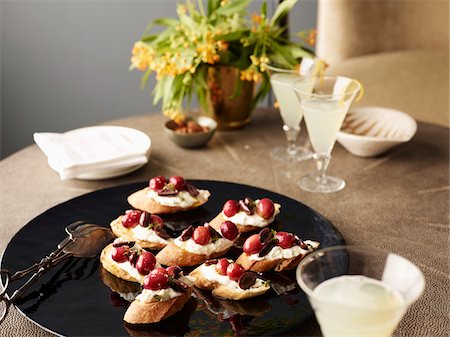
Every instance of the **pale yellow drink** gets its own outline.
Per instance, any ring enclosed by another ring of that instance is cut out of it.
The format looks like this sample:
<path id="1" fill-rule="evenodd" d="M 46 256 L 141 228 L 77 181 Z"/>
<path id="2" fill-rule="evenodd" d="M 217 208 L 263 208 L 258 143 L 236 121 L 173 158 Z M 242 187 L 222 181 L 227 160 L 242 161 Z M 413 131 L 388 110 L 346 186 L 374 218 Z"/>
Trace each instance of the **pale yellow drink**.
<path id="1" fill-rule="evenodd" d="M 320 155 L 329 155 L 335 143 L 337 136 L 349 107 L 347 104 L 343 104 L 336 100 L 328 100 L 310 99 L 312 100 L 304 99 L 301 104 L 310 140 L 315 152 Z"/>
<path id="2" fill-rule="evenodd" d="M 314 289 L 311 301 L 323 335 L 327 337 L 334 336 L 371 336 L 375 337 L 391 336 L 396 326 L 403 316 L 406 306 L 402 296 L 395 290 L 380 281 L 360 275 L 346 275 L 329 279 L 320 284 Z"/>
<path id="3" fill-rule="evenodd" d="M 270 79 L 275 96 L 279 104 L 280 113 L 282 117 L 284 124 L 291 128 L 298 128 L 303 117 L 303 113 L 295 91 L 292 89 L 292 85 L 295 81 L 297 87 L 306 92 L 312 92 L 314 81 L 310 78 L 305 77 L 303 81 L 298 81 L 302 79 L 300 75 L 293 73 L 274 73 Z"/>

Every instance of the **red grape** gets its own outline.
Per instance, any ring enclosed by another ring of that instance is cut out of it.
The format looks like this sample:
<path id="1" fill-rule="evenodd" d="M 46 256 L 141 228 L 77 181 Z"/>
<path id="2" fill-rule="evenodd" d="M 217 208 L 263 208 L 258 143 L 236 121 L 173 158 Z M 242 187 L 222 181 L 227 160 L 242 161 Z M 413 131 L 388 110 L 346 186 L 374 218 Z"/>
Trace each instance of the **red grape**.
<path id="1" fill-rule="evenodd" d="M 131 228 L 136 227 L 139 223 L 140 217 L 142 212 L 138 210 L 128 210 L 124 216 L 122 218 L 122 225 L 127 228 Z"/>
<path id="2" fill-rule="evenodd" d="M 231 280 L 238 281 L 240 277 L 245 271 L 245 270 L 240 264 L 236 263 L 231 263 L 227 268 L 227 275 Z"/>
<path id="3" fill-rule="evenodd" d="M 263 246 L 260 240 L 260 238 L 259 234 L 255 234 L 251 236 L 244 242 L 243 249 L 243 251 L 248 255 L 252 254 L 257 253 L 261 250 Z"/>
<path id="4" fill-rule="evenodd" d="M 274 214 L 275 209 L 274 204 L 272 200 L 267 198 L 262 198 L 257 205 L 257 214 L 264 218 L 265 219 L 270 219 Z"/>
<path id="5" fill-rule="evenodd" d="M 170 266 L 166 268 L 166 270 L 169 276 L 172 276 L 176 278 L 182 273 L 182 269 L 178 266 Z"/>
<path id="6" fill-rule="evenodd" d="M 226 202 L 223 207 L 223 212 L 227 217 L 231 217 L 238 213 L 240 210 L 240 206 L 238 202 L 239 201 L 233 200 L 231 199 Z"/>
<path id="7" fill-rule="evenodd" d="M 164 268 L 160 267 L 158 268 L 156 268 L 151 271 L 150 274 L 155 274 L 159 273 L 168 275 L 168 271 Z"/>
<path id="8" fill-rule="evenodd" d="M 229 263 L 227 259 L 225 258 L 221 258 L 216 265 L 216 271 L 221 275 L 226 275 L 227 273 L 227 268 L 229 265 Z"/>
<path id="9" fill-rule="evenodd" d="M 120 263 L 127 261 L 128 257 L 129 248 L 126 246 L 118 246 L 120 247 L 115 247 L 112 252 L 111 256 L 114 261 Z"/>
<path id="10" fill-rule="evenodd" d="M 163 273 L 151 273 L 144 278 L 144 288 L 146 289 L 155 290 L 159 290 L 164 289 L 168 287 L 168 275 Z"/>
<path id="11" fill-rule="evenodd" d="M 136 263 L 136 268 L 139 273 L 143 275 L 145 275 L 149 274 L 151 270 L 153 270 L 154 267 L 156 263 L 156 259 L 154 255 L 151 253 L 146 251 L 142 251 L 142 252 L 139 256 Z"/>
<path id="12" fill-rule="evenodd" d="M 275 236 L 278 241 L 278 245 L 283 249 L 290 248 L 294 245 L 295 240 L 295 236 L 293 234 L 286 232 L 277 232 L 276 236 Z"/>
<path id="13" fill-rule="evenodd" d="M 232 222 L 230 221 L 226 221 L 221 224 L 220 229 L 221 233 L 223 237 L 229 240 L 235 240 L 239 233 L 237 226 Z"/>
<path id="14" fill-rule="evenodd" d="M 163 176 L 157 176 L 151 179 L 150 178 L 149 185 L 150 189 L 154 190 L 155 191 L 159 191 L 163 189 L 166 183 L 166 178 Z"/>
<path id="15" fill-rule="evenodd" d="M 179 176 L 172 176 L 169 180 L 171 184 L 173 184 L 175 188 L 176 189 L 180 191 L 180 190 L 184 190 L 186 187 L 186 183 L 183 177 Z"/>
<path id="16" fill-rule="evenodd" d="M 192 237 L 195 242 L 200 245 L 206 245 L 210 240 L 210 232 L 208 228 L 203 226 L 198 226 L 200 227 L 196 227 L 193 233 Z"/>
<path id="17" fill-rule="evenodd" d="M 163 222 L 162 218 L 157 215 L 151 215 L 150 218 L 150 223 L 155 224 L 162 224 Z"/>

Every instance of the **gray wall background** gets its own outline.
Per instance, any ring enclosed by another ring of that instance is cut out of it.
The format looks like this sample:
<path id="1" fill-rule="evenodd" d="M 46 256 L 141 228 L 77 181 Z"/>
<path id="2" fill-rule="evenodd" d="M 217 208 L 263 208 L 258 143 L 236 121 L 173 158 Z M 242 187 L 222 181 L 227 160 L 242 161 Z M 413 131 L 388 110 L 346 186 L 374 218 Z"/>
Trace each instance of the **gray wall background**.
<path id="1" fill-rule="evenodd" d="M 153 107 L 150 95 L 154 82 L 153 77 L 145 91 L 140 90 L 140 71 L 128 72 L 132 44 L 139 39 L 148 22 L 158 17 L 175 17 L 176 0 L 0 0 L 0 74 L 1 78 L 0 89 L 1 114 L 0 127 L 0 159 L 5 157 L 22 148 L 33 143 L 33 132 L 61 132 L 111 119 L 160 111 L 158 107 Z M 290 17 L 291 33 L 316 27 L 317 5 L 316 0 L 299 0 Z M 262 1 L 257 0 L 251 5 L 252 11 L 257 11 Z M 269 1 L 269 9 L 275 1 Z"/>

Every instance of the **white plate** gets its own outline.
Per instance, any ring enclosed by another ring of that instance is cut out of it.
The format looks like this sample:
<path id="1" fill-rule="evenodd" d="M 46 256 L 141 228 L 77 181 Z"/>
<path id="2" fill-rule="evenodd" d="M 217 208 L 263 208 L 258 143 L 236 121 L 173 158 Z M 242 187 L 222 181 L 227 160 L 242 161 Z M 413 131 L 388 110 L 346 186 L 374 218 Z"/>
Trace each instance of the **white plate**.
<path id="1" fill-rule="evenodd" d="M 81 143 L 78 149 L 85 156 L 88 154 L 101 159 L 83 163 L 84 167 L 92 165 L 101 167 L 91 170 L 77 173 L 73 173 L 66 179 L 73 178 L 87 180 L 105 179 L 124 175 L 136 170 L 146 164 L 150 156 L 151 146 L 151 139 L 144 133 L 138 130 L 130 128 L 117 126 L 95 126 L 71 130 L 63 135 L 68 136 Z M 58 162 L 49 158 L 48 163 L 55 171 L 59 172 L 60 166 Z M 114 162 L 114 151 L 115 146 L 119 149 L 122 160 L 118 162 Z M 99 139 L 98 143 L 88 141 L 91 139 L 95 139 Z M 114 145 L 109 146 L 108 142 L 114 142 Z M 105 151 L 105 153 L 99 153 L 99 151 Z M 142 158 L 144 153 L 146 158 Z"/>
<path id="2" fill-rule="evenodd" d="M 75 179 L 86 180 L 98 180 L 105 179 L 122 176 L 132 172 L 140 168 L 146 164 L 140 164 L 133 166 L 124 168 L 120 170 L 106 171 L 108 170 L 102 171 L 92 172 L 84 174 L 78 175 Z"/>

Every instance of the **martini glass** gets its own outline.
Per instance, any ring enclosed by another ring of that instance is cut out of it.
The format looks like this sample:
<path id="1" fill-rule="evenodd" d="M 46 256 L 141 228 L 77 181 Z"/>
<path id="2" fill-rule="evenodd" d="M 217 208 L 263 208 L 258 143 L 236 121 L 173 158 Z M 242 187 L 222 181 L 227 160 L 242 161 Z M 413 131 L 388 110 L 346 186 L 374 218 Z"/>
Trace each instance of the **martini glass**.
<path id="1" fill-rule="evenodd" d="M 295 82 L 291 86 L 296 93 L 304 115 L 310 141 L 314 150 L 313 158 L 317 161 L 317 172 L 303 177 L 299 180 L 299 184 L 302 189 L 311 192 L 329 193 L 339 191 L 345 187 L 345 181 L 341 178 L 327 175 L 326 171 L 331 158 L 331 152 L 336 141 L 337 134 L 349 109 L 350 106 L 361 87 L 359 82 L 353 79 L 341 76 L 337 77 L 324 76 L 322 77 L 313 78 L 314 81 L 312 90 L 305 90 L 303 81 Z"/>
<path id="2" fill-rule="evenodd" d="M 266 66 L 269 72 L 271 85 L 279 105 L 280 112 L 283 122 L 283 130 L 287 139 L 288 145 L 283 147 L 275 147 L 270 150 L 271 157 L 276 160 L 281 161 L 295 162 L 310 159 L 313 153 L 304 146 L 297 146 L 297 141 L 300 130 L 300 126 L 303 116 L 303 112 L 292 86 L 294 82 L 306 92 L 311 92 L 314 83 L 312 73 L 314 62 L 312 59 L 304 59 L 299 70 L 279 68 L 271 65 Z"/>
<path id="3" fill-rule="evenodd" d="M 409 307 L 422 295 L 425 287 L 425 280 L 422 272 L 414 263 L 396 254 L 379 249 L 351 246 L 337 246 L 316 251 L 306 256 L 298 265 L 296 274 L 299 285 L 306 294 L 313 308 L 322 332 L 325 337 L 336 336 L 344 336 L 387 337 L 391 335 Z"/>

